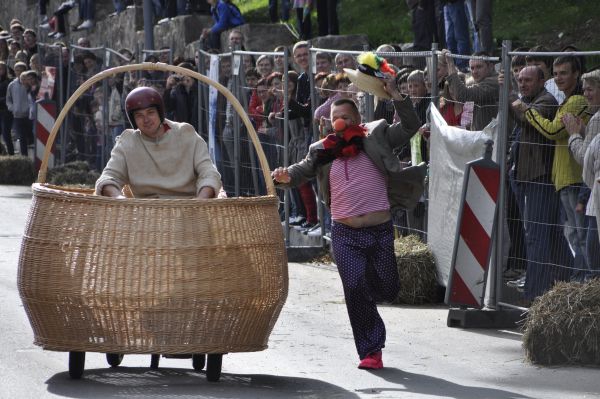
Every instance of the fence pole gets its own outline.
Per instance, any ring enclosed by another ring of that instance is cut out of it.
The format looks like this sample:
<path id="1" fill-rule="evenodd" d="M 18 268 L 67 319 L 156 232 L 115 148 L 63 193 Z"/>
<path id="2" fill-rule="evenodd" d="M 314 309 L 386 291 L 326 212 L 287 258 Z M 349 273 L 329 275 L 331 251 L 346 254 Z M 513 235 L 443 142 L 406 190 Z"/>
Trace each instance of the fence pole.
<path id="1" fill-rule="evenodd" d="M 229 102 L 226 106 L 226 121 L 229 116 L 233 125 L 233 142 L 234 158 L 233 162 L 234 174 L 234 184 L 235 194 L 238 198 L 240 195 L 240 164 L 241 160 L 240 153 L 240 125 L 239 116 L 235 115 L 227 115 L 228 109 L 230 107 Z M 237 98 L 241 100 L 243 96 L 240 81 L 240 70 L 244 65 L 240 65 L 237 71 L 234 69 L 232 72 L 232 91 Z M 232 54 L 231 61 L 232 68 L 235 68 L 234 63 L 235 54 Z"/>
<path id="2" fill-rule="evenodd" d="M 497 209 L 496 237 L 495 256 L 495 262 L 492 262 L 492 275 L 490 291 L 490 306 L 496 308 L 499 301 L 498 296 L 501 300 L 502 275 L 503 263 L 504 227 L 506 195 L 506 150 L 508 134 L 508 112 L 509 86 L 511 70 L 510 66 L 511 62 L 509 53 L 511 49 L 511 41 L 505 40 L 502 45 L 502 70 L 505 76 L 504 83 L 501 87 L 500 96 L 499 112 L 498 117 L 499 121 L 496 148 L 497 162 L 500 166 L 500 188 Z"/>
<path id="3" fill-rule="evenodd" d="M 289 123 L 288 86 L 288 80 L 289 71 L 288 69 L 289 57 L 287 45 L 284 49 L 284 96 L 285 100 L 284 113 L 284 145 L 283 162 L 285 167 L 289 166 L 289 155 L 288 151 L 289 141 Z M 290 214 L 290 189 L 286 189 L 284 192 L 284 217 L 285 225 L 284 234 L 286 247 L 290 246 L 289 218 Z M 311 88 L 311 99 L 312 97 L 312 92 L 314 83 L 314 79 Z M 309 76 L 312 76 L 309 70 Z"/>
<path id="4" fill-rule="evenodd" d="M 144 32 L 144 48 L 154 50 L 154 39 L 153 32 L 154 24 L 152 0 L 143 0 L 143 10 Z"/>
<path id="5" fill-rule="evenodd" d="M 431 77 L 431 101 L 433 105 L 437 108 L 439 108 L 439 91 L 437 73 L 437 68 L 438 60 L 437 56 L 438 44 L 436 43 L 432 43 L 431 55 L 432 59 L 431 64 L 431 69 L 430 73 Z"/>

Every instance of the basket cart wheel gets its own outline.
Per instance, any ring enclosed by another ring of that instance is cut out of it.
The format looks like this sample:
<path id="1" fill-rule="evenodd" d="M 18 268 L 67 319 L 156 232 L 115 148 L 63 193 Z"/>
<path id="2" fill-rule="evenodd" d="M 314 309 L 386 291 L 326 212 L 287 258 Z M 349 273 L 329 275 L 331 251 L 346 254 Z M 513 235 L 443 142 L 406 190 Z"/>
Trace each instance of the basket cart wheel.
<path id="1" fill-rule="evenodd" d="M 69 354 L 69 374 L 72 379 L 79 379 L 83 376 L 85 360 L 85 352 L 81 352 L 71 351 Z"/>
<path id="2" fill-rule="evenodd" d="M 152 354 L 151 357 L 151 361 L 150 368 L 153 369 L 158 369 L 159 367 L 160 358 L 160 354 Z"/>
<path id="3" fill-rule="evenodd" d="M 118 367 L 121 363 L 124 357 L 124 355 L 123 354 L 113 353 L 108 353 L 107 352 L 106 357 L 108 364 L 112 367 Z"/>
<path id="4" fill-rule="evenodd" d="M 221 375 L 222 359 L 223 354 L 207 354 L 206 374 L 207 380 L 211 382 L 215 382 L 219 381 Z"/>
<path id="5" fill-rule="evenodd" d="M 206 363 L 206 358 L 205 354 L 193 354 L 192 359 L 192 363 L 194 370 L 199 371 L 201 371 L 204 367 Z"/>

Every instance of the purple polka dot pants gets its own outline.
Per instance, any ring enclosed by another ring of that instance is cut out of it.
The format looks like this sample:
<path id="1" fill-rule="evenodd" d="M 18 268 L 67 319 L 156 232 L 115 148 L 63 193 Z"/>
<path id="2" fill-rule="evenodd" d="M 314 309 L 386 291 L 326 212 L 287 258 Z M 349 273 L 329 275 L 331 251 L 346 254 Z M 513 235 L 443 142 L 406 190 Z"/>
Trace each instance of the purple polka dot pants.
<path id="1" fill-rule="evenodd" d="M 381 350 L 385 345 L 386 333 L 384 324 L 377 310 L 376 302 L 383 301 L 391 301 L 395 299 L 399 290 L 399 276 L 393 247 L 394 237 L 392 221 L 375 226 L 363 228 L 353 228 L 340 223 L 332 222 L 331 241 L 333 253 L 343 285 L 347 308 L 356 346 L 360 359 L 366 357 L 370 353 Z"/>

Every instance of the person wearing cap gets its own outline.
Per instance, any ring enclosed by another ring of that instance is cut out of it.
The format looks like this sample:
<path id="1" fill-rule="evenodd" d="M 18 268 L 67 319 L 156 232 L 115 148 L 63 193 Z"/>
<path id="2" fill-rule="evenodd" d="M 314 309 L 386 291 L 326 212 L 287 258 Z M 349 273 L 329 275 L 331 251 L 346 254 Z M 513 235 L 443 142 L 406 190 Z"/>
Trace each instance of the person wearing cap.
<path id="1" fill-rule="evenodd" d="M 391 97 L 401 122 L 390 124 L 383 120 L 362 124 L 356 104 L 350 99 L 340 99 L 332 104 L 331 111 L 332 132 L 323 139 L 312 144 L 303 160 L 286 168 L 278 167 L 272 173 L 272 177 L 279 188 L 295 187 L 314 178 L 318 179 L 324 201 L 332 214 L 331 245 L 343 286 L 346 305 L 360 362 L 358 367 L 362 369 L 379 369 L 383 368 L 382 353 L 386 339 L 385 326 L 377 310 L 377 302 L 394 301 L 399 291 L 399 277 L 394 251 L 394 229 L 392 221 L 392 213 L 401 208 L 410 209 L 415 206 L 423 191 L 426 170 L 425 165 L 403 168 L 392 151 L 407 144 L 421 126 L 410 98 L 401 94 L 396 85 L 393 75 L 385 73 L 383 77 L 350 77 L 361 86 L 376 90 L 379 96 Z"/>
<path id="2" fill-rule="evenodd" d="M 14 66 L 14 70 L 16 78 L 8 84 L 6 102 L 8 110 L 13 114 L 13 128 L 16 133 L 19 140 L 21 155 L 28 156 L 28 145 L 32 140 L 32 136 L 33 128 L 31 120 L 29 118 L 29 105 L 28 92 L 26 86 L 21 82 L 20 75 L 27 70 L 27 65 L 22 62 L 17 62 Z"/>
<path id="3" fill-rule="evenodd" d="M 125 101 L 125 111 L 133 129 L 126 129 L 117 139 L 109 160 L 95 186 L 96 195 L 123 198 L 122 190 L 125 185 L 129 185 L 135 198 L 180 198 L 195 197 L 203 199 L 214 198 L 222 187 L 220 175 L 209 156 L 207 144 L 190 124 L 178 123 L 165 119 L 165 109 L 162 97 L 155 89 L 148 87 L 138 87 L 128 94 Z"/>

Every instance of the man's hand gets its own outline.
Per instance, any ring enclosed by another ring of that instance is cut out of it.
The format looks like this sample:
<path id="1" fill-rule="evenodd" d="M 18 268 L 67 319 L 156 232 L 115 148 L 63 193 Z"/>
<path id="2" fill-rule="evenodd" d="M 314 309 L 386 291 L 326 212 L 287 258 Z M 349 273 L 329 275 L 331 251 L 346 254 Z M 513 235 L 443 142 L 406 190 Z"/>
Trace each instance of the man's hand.
<path id="1" fill-rule="evenodd" d="M 449 75 L 457 73 L 458 71 L 454 62 L 454 60 L 451 56 L 450 57 L 451 53 L 449 50 L 445 49 L 441 51 L 446 61 L 448 69 L 448 73 Z"/>
<path id="2" fill-rule="evenodd" d="M 393 99 L 397 101 L 401 101 L 405 98 L 400 92 L 396 83 L 395 78 L 394 76 L 387 74 L 385 74 L 383 79 L 384 83 L 384 89 Z"/>
<path id="3" fill-rule="evenodd" d="M 512 106 L 515 111 L 523 112 L 527 111 L 528 107 L 525 103 L 518 99 L 519 100 L 516 100 L 511 104 Z"/>
<path id="4" fill-rule="evenodd" d="M 580 214 L 584 214 L 586 209 L 586 205 L 581 203 L 577 203 L 575 210 L 575 212 Z"/>
<path id="5" fill-rule="evenodd" d="M 291 181 L 291 177 L 289 176 L 287 168 L 281 167 L 277 167 L 271 174 L 272 177 L 276 182 L 281 183 L 288 183 Z"/>
<path id="6" fill-rule="evenodd" d="M 585 132 L 585 123 L 578 117 L 572 114 L 566 114 L 562 116 L 561 120 L 570 136 L 573 135 L 579 134 L 583 136 Z"/>
<path id="7" fill-rule="evenodd" d="M 103 186 L 102 188 L 101 195 L 118 199 L 126 199 L 126 198 L 122 193 L 117 186 L 111 184 Z"/>
<path id="8" fill-rule="evenodd" d="M 196 198 L 201 199 L 210 199 L 215 197 L 215 190 L 211 187 L 207 186 L 203 186 L 200 190 Z"/>
<path id="9" fill-rule="evenodd" d="M 418 131 L 425 140 L 429 140 L 430 134 L 430 125 L 427 123 L 426 123 L 419 128 Z"/>
<path id="10" fill-rule="evenodd" d="M 319 132 L 320 130 L 322 136 L 324 136 L 328 134 L 333 130 L 331 122 L 331 119 L 321 116 L 319 123 Z"/>

